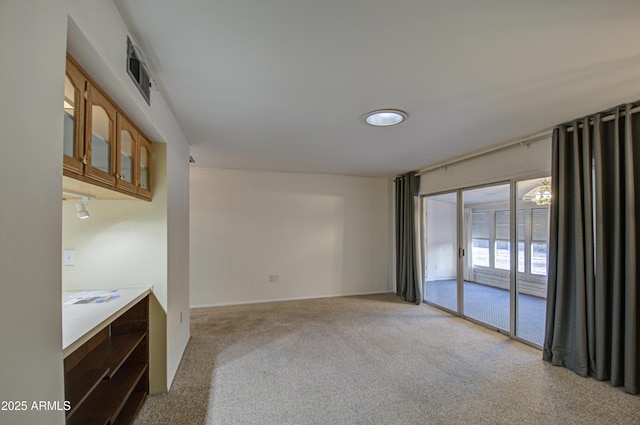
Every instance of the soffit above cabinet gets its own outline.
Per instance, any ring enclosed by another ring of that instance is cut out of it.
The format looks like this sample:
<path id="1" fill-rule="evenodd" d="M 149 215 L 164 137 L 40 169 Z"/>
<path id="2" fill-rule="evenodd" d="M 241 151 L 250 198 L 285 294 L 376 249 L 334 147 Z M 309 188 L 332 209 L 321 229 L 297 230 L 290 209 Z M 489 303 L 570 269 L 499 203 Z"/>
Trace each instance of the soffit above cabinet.
<path id="1" fill-rule="evenodd" d="M 63 200 L 72 199 L 80 199 L 83 195 L 92 199 L 113 200 L 139 200 L 138 198 L 90 184 L 76 179 L 65 176 L 63 176 L 63 189 L 62 198 Z"/>

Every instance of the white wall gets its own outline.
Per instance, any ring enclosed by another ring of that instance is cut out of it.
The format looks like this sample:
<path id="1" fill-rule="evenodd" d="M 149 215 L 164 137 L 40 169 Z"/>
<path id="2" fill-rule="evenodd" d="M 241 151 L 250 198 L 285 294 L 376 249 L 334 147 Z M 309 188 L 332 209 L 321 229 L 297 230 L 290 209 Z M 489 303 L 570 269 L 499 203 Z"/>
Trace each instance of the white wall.
<path id="1" fill-rule="evenodd" d="M 430 281 L 448 279 L 455 279 L 457 275 L 457 204 L 435 200 L 428 200 L 426 203 L 426 215 L 425 232 L 426 246 L 425 265 L 425 280 Z"/>
<path id="2" fill-rule="evenodd" d="M 230 304 L 382 292 L 393 290 L 389 280 L 388 249 L 388 180 L 384 178 L 370 178 L 293 173 L 255 172 L 196 168 L 191 169 L 191 246 L 190 250 L 191 306 Z M 278 275 L 278 282 L 269 283 L 269 275 Z"/>
<path id="3" fill-rule="evenodd" d="M 435 169 L 422 174 L 420 181 L 420 194 L 427 194 L 510 180 L 514 178 L 522 179 L 548 176 L 551 172 L 551 141 L 550 136 L 537 142 L 494 152 L 447 166 Z"/>
<path id="4" fill-rule="evenodd" d="M 6 101 L 0 105 L 0 119 L 2 154 L 0 158 L 0 333 L 2 340 L 0 351 L 0 400 L 23 400 L 28 402 L 28 411 L 0 411 L 0 423 L 21 425 L 64 424 L 64 412 L 30 410 L 32 401 L 64 401 L 61 329 L 61 225 L 60 201 L 62 168 L 62 118 L 60 111 L 64 79 L 66 27 L 66 4 L 65 0 L 15 1 L 3 0 L 0 4 L 0 91 Z"/>
<path id="5" fill-rule="evenodd" d="M 161 292 L 166 292 L 166 214 L 161 214 L 167 210 L 158 210 L 156 204 L 142 201 L 110 200 L 90 200 L 88 209 L 91 216 L 88 220 L 79 220 L 76 216 L 75 199 L 62 202 L 63 220 L 63 249 L 74 249 L 76 254 L 76 266 L 63 266 L 62 290 L 73 290 L 153 286 Z M 158 298 L 165 306 L 167 297 L 159 295 Z"/>
<path id="6" fill-rule="evenodd" d="M 167 275 L 168 279 L 167 292 L 167 373 L 170 385 L 176 373 L 190 337 L 189 290 L 189 258 L 190 254 L 189 237 L 189 220 L 190 216 L 189 207 L 189 146 L 185 143 L 168 143 L 167 148 L 167 251 Z M 179 134 L 166 133 L 173 140 L 177 139 Z M 174 127 L 173 132 L 180 132 L 179 127 Z"/>

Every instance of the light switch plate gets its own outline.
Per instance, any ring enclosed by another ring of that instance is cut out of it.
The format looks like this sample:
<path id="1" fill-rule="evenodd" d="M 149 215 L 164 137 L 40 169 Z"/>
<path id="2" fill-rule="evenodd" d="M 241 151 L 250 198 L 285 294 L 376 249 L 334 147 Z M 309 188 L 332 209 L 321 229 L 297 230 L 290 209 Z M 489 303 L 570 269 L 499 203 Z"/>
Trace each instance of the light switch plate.
<path id="1" fill-rule="evenodd" d="M 66 266 L 74 266 L 75 264 L 75 250 L 71 249 L 67 250 L 63 250 L 63 265 Z"/>

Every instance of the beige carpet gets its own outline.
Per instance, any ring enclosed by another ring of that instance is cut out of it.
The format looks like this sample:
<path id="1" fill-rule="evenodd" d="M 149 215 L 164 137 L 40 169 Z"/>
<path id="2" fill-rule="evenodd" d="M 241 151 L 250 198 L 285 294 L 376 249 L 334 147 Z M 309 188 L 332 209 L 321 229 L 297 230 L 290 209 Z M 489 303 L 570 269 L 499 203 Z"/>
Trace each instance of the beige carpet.
<path id="1" fill-rule="evenodd" d="M 541 360 L 541 352 L 503 336 L 425 305 L 417 306 L 401 302 L 392 294 L 385 294 L 200 309 L 192 310 L 192 336 L 171 389 L 167 394 L 148 397 L 137 418 L 135 425 L 182 424 L 194 425 L 209 424 L 640 424 L 640 397 L 629 395 L 605 383 L 580 377 L 565 369 L 555 367 Z"/>

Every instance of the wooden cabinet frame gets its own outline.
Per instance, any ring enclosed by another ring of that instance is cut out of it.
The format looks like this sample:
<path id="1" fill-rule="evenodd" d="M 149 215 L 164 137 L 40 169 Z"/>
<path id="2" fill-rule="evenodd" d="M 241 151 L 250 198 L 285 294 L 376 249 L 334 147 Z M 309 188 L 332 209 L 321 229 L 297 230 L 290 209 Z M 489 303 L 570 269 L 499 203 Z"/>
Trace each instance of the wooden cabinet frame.
<path id="1" fill-rule="evenodd" d="M 84 146 L 84 136 L 85 100 L 84 96 L 86 91 L 87 79 L 74 62 L 67 56 L 66 67 L 66 77 L 68 77 L 75 90 L 74 107 L 74 144 L 75 156 L 63 155 L 63 162 L 64 170 L 81 175 L 84 171 L 84 161 L 85 157 Z"/>
<path id="2" fill-rule="evenodd" d="M 152 153 L 152 145 L 142 134 L 138 134 L 138 164 L 136 168 L 136 176 L 138 195 L 146 199 L 151 199 L 152 195 L 153 176 Z M 147 151 L 148 183 L 148 187 L 146 188 L 141 185 L 141 159 L 142 155 L 141 152 L 143 149 Z"/>

